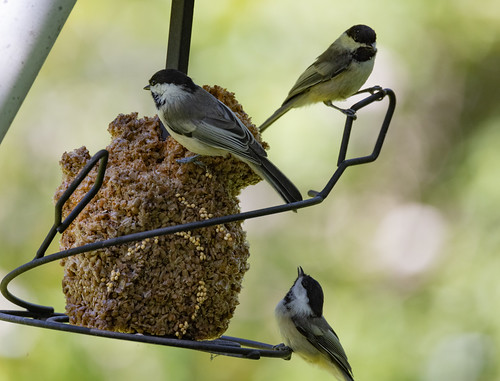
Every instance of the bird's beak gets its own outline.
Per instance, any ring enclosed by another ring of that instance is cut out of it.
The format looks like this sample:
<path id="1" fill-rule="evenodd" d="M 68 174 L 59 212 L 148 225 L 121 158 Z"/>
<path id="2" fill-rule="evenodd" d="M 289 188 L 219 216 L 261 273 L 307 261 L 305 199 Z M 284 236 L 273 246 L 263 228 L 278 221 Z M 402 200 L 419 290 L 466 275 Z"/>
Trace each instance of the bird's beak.
<path id="1" fill-rule="evenodd" d="M 304 272 L 301 266 L 299 266 L 298 269 L 298 276 L 300 276 L 304 275 Z"/>
<path id="2" fill-rule="evenodd" d="M 142 89 L 146 90 L 150 90 L 150 85 L 147 85 Z"/>

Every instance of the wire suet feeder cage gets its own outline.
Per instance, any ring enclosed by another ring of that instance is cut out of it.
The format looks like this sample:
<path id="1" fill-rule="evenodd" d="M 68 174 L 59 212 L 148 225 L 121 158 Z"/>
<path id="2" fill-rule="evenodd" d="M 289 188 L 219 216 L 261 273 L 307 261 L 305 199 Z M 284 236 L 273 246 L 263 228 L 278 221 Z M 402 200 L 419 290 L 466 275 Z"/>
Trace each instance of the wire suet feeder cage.
<path id="1" fill-rule="evenodd" d="M 370 95 L 351 106 L 352 114 L 346 117 L 336 168 L 331 177 L 321 191 L 309 191 L 310 198 L 301 201 L 233 214 L 210 218 L 192 222 L 129 234 L 85 244 L 55 253 L 46 255 L 46 251 L 57 234 L 62 234 L 100 191 L 106 171 L 109 154 L 107 150 L 101 150 L 94 155 L 62 194 L 55 206 L 55 220 L 46 237 L 33 259 L 7 274 L 0 283 L 0 290 L 6 299 L 22 308 L 18 310 L 0 310 L 0 319 L 7 322 L 69 332 L 102 337 L 176 347 L 247 359 L 259 359 L 263 357 L 289 359 L 292 352 L 288 347 L 268 344 L 224 335 L 217 339 L 201 341 L 175 338 L 171 336 L 162 336 L 119 332 L 86 327 L 70 324 L 68 314 L 55 312 L 53 307 L 30 303 L 17 297 L 9 291 L 8 286 L 15 278 L 24 273 L 47 263 L 93 251 L 141 241 L 147 239 L 200 229 L 304 208 L 319 204 L 326 199 L 344 172 L 349 167 L 373 162 L 378 158 L 396 106 L 396 99 L 393 90 L 376 87 L 371 90 Z M 172 5 L 166 66 L 187 72 L 194 5 L 194 0 L 173 0 Z M 376 102 L 388 99 L 388 106 L 371 153 L 365 156 L 348 158 L 347 153 L 356 112 Z M 78 187 L 94 168 L 98 172 L 91 188 L 63 220 L 63 207 Z"/>

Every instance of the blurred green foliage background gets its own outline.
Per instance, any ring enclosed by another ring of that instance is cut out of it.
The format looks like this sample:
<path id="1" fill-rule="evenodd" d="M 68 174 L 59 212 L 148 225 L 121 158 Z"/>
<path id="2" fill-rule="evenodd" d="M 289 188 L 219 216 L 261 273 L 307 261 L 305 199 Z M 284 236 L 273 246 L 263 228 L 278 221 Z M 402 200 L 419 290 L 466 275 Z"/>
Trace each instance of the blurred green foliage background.
<path id="1" fill-rule="evenodd" d="M 500 179 L 498 175 L 500 131 L 500 4 L 496 1 L 375 1 L 200 0 L 196 2 L 189 73 L 198 84 L 218 84 L 233 91 L 257 125 L 279 106 L 299 74 L 342 32 L 355 23 L 367 23 L 377 31 L 379 52 L 369 84 L 394 88 L 399 102 L 382 154 L 375 163 L 348 169 L 328 199 L 320 206 L 245 222 L 252 253 L 238 307 L 227 334 L 276 344 L 281 342 L 273 315 L 274 307 L 292 284 L 299 264 L 322 284 L 326 295 L 325 315 L 341 338 L 357 380 L 461 381 L 500 380 L 500 233 Z M 138 111 L 141 116 L 156 113 L 150 95 L 142 89 L 151 75 L 164 66 L 170 5 L 169 1 L 85 1 L 78 2 L 0 148 L 0 276 L 32 258 L 53 220 L 52 196 L 61 178 L 58 161 L 62 153 L 85 145 L 93 153 L 109 144 L 107 125 L 117 114 Z M 270 359 L 248 361 L 171 348 L 74 335 L 0 322 L 0 380 L 140 380 L 299 380 L 331 377 L 294 356 L 290 362 Z M 264 134 L 271 146 L 270 157 L 303 191 L 322 188 L 334 170 L 344 117 L 334 110 L 318 105 L 289 112 Z M 60 265 L 51 264 L 17 280 L 11 289 L 20 296 L 64 311 Z M 383 101 L 363 110 L 356 123 L 350 155 L 366 154 L 370 149 L 387 104 Z M 244 211 L 281 202 L 267 183 L 248 188 L 241 196 Z M 1 298 L 0 309 L 17 308 Z"/>

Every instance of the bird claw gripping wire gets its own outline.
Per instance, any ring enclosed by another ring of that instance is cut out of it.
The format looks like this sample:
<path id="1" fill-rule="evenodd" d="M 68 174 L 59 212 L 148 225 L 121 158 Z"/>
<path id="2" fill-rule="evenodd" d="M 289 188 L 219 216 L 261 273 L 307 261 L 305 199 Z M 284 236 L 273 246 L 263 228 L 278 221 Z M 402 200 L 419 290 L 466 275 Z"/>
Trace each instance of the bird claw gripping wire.
<path id="1" fill-rule="evenodd" d="M 290 356 L 283 359 L 287 360 L 291 359 L 291 354 L 293 351 L 292 349 L 283 343 L 273 346 L 273 349 L 279 351 L 284 351 L 290 354 Z"/>
<path id="2" fill-rule="evenodd" d="M 327 101 L 323 102 L 326 106 L 331 107 L 341 112 L 348 117 L 352 118 L 353 120 L 357 120 L 356 110 L 352 108 L 344 109 L 334 105 L 331 101 Z M 375 93 L 383 91 L 382 87 L 378 85 L 372 87 L 360 90 L 354 94 L 352 95 L 357 95 L 369 92 L 372 95 L 376 94 Z M 381 101 L 382 98 L 377 99 Z"/>
<path id="3" fill-rule="evenodd" d="M 357 95 L 368 92 L 373 95 L 374 94 L 377 92 L 382 91 L 383 89 L 381 86 L 377 85 L 375 85 L 375 86 L 367 88 L 360 90 L 353 95 Z"/>
<path id="4" fill-rule="evenodd" d="M 333 108 L 341 112 L 348 117 L 353 118 L 351 119 L 355 120 L 357 119 L 356 112 L 355 110 L 348 108 L 350 109 L 344 109 L 334 105 L 331 100 L 322 102 L 327 106 Z"/>
<path id="5" fill-rule="evenodd" d="M 8 290 L 9 283 L 19 275 L 44 264 L 82 253 L 136 241 L 141 241 L 148 238 L 253 218 L 304 208 L 321 203 L 329 194 L 345 170 L 350 166 L 368 163 L 378 158 L 396 106 L 396 98 L 393 90 L 377 88 L 366 89 L 371 94 L 348 108 L 356 112 L 376 101 L 380 101 L 387 98 L 389 103 L 372 152 L 366 156 L 346 158 L 354 117 L 347 115 L 339 153 L 337 167 L 327 184 L 321 191 L 309 191 L 310 198 L 304 200 L 226 216 L 218 217 L 136 233 L 96 242 L 47 255 L 44 254 L 57 233 L 62 233 L 99 191 L 104 178 L 108 156 L 108 152 L 104 149 L 95 154 L 59 199 L 55 206 L 55 220 L 48 234 L 33 259 L 12 271 L 3 278 L 0 284 L 0 290 L 5 298 L 26 310 L 0 310 L 0 320 L 50 329 L 103 337 L 184 348 L 223 355 L 249 359 L 258 359 L 265 357 L 289 359 L 292 353 L 291 349 L 283 345 L 275 346 L 250 340 L 226 336 L 210 341 L 194 341 L 160 336 L 142 335 L 107 331 L 68 324 L 69 319 L 67 315 L 60 313 L 55 313 L 53 308 L 30 303 L 15 296 Z M 62 216 L 62 207 L 83 180 L 98 163 L 97 176 L 92 188 L 63 221 Z"/>

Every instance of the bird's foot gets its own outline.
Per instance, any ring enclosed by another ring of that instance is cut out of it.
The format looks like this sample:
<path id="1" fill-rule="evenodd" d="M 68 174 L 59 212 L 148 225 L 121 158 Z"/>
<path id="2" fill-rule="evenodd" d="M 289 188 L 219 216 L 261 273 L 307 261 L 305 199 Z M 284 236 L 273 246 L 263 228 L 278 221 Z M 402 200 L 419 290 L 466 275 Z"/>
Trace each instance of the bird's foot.
<path id="1" fill-rule="evenodd" d="M 352 118 L 354 120 L 358 119 L 357 118 L 356 111 L 352 109 L 341 109 L 338 111 L 340 111 L 348 117 Z"/>
<path id="2" fill-rule="evenodd" d="M 197 159 L 201 156 L 198 154 L 196 154 L 196 155 L 179 159 L 176 159 L 176 162 L 180 164 L 192 163 L 198 165 L 202 167 L 207 167 L 205 166 L 207 165 L 200 160 Z"/>
<path id="3" fill-rule="evenodd" d="M 288 350 L 286 351 L 290 350 L 290 347 L 287 346 L 283 343 L 279 343 L 281 344 L 278 344 L 274 346 L 273 347 L 274 350 Z"/>
<path id="4" fill-rule="evenodd" d="M 286 360 L 290 360 L 292 355 L 293 350 L 289 347 L 287 346 L 283 343 L 282 343 L 274 346 L 273 345 L 273 350 L 290 352 L 288 353 L 290 354 L 286 357 L 282 359 Z"/>
<path id="5" fill-rule="evenodd" d="M 334 105 L 333 104 L 331 101 L 325 101 L 323 102 L 326 106 L 331 107 L 341 112 L 354 120 L 358 119 L 357 118 L 356 111 L 352 109 L 343 109 Z"/>
<path id="6" fill-rule="evenodd" d="M 377 85 L 375 86 L 360 90 L 353 95 L 356 95 L 368 92 L 373 95 L 375 93 L 384 89 L 381 86 Z"/>

